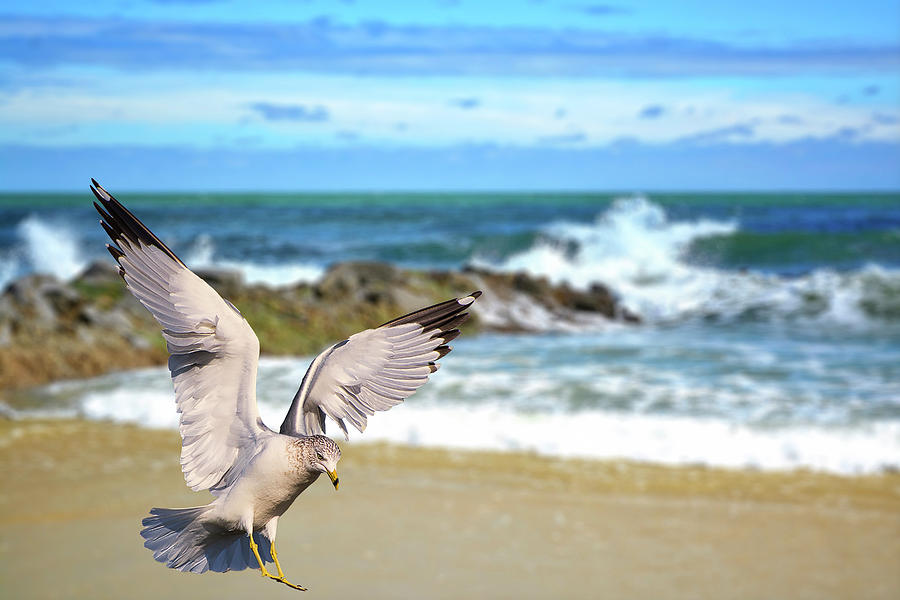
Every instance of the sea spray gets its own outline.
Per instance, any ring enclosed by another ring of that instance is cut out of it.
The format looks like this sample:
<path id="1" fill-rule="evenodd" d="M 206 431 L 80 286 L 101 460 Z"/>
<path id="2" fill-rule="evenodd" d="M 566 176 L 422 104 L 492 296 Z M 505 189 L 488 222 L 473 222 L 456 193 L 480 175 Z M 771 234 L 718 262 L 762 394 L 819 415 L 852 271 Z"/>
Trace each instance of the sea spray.
<path id="1" fill-rule="evenodd" d="M 900 313 L 900 269 L 870 265 L 844 272 L 825 267 L 799 276 L 789 276 L 746 268 L 731 269 L 703 264 L 703 257 L 689 256 L 693 243 L 707 239 L 733 236 L 741 230 L 738 221 L 705 219 L 674 221 L 668 218 L 663 208 L 643 196 L 619 198 L 591 224 L 562 221 L 546 225 L 533 247 L 494 263 L 476 255 L 471 262 L 476 267 L 512 272 L 520 271 L 584 289 L 595 283 L 607 285 L 619 295 L 627 308 L 653 323 L 669 323 L 696 318 L 719 320 L 801 320 L 858 327 L 880 327 L 884 318 L 895 320 Z"/>
<path id="2" fill-rule="evenodd" d="M 200 234 L 185 257 L 186 262 L 194 268 L 219 268 L 237 271 L 242 275 L 245 283 L 252 285 L 261 284 L 276 287 L 315 282 L 324 274 L 324 268 L 318 265 L 302 262 L 288 262 L 265 264 L 248 260 L 233 260 L 216 258 L 216 249 L 213 239 L 207 234 Z"/>
<path id="3" fill-rule="evenodd" d="M 33 272 L 53 275 L 61 280 L 68 280 L 83 270 L 87 263 L 79 247 L 79 240 L 73 231 L 67 225 L 46 220 L 34 215 L 30 215 L 18 223 L 15 230 L 17 246 L 0 253 L 0 289 L 15 278 Z"/>

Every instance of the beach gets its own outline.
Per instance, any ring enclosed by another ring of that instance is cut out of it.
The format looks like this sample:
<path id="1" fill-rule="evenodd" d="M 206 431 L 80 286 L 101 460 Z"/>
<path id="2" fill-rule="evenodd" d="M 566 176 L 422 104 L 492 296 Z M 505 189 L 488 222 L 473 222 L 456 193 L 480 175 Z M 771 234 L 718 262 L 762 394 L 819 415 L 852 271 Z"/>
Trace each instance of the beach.
<path id="1" fill-rule="evenodd" d="M 890 472 L 853 477 L 804 471 L 787 472 L 720 469 L 696 466 L 667 467 L 626 461 L 567 460 L 519 453 L 463 452 L 396 445 L 343 443 L 339 492 L 320 481 L 302 495 L 279 523 L 278 549 L 288 577 L 308 587 L 307 598 L 430 598 L 895 598 L 900 589 L 900 473 Z M 193 575 L 171 571 L 154 561 L 139 537 L 140 521 L 152 506 L 175 507 L 206 503 L 210 496 L 187 490 L 178 467 L 180 440 L 176 432 L 81 420 L 26 420 L 0 422 L 0 464 L 6 479 L 0 499 L 0 573 L 6 598 L 46 598 L 279 597 L 298 593 L 249 572 Z"/>
<path id="2" fill-rule="evenodd" d="M 303 494 L 278 524 L 278 549 L 286 574 L 317 598 L 900 598 L 900 306 L 896 195 L 615 195 L 267 196 L 251 193 L 225 197 L 150 195 L 128 204 L 243 313 L 261 340 L 257 401 L 263 422 L 276 428 L 317 351 L 344 337 L 430 303 L 482 289 L 470 321 L 426 386 L 343 445 L 340 492 L 319 481 Z M 61 195 L 0 202 L 0 270 L 8 279 L 0 298 L 0 466 L 5 477 L 0 500 L 0 577 L 4 598 L 285 597 L 298 593 L 252 572 L 194 575 L 167 570 L 142 546 L 141 521 L 151 508 L 206 504 L 211 496 L 189 491 L 180 472 L 178 424 L 159 326 L 126 292 L 104 253 L 92 208 L 79 197 Z"/>

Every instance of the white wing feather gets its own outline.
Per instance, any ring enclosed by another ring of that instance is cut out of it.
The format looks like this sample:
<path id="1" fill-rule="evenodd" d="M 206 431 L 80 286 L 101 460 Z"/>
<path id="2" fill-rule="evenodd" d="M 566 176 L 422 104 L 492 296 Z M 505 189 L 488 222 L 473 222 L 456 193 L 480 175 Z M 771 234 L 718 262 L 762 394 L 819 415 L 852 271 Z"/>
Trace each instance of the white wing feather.
<path id="1" fill-rule="evenodd" d="M 211 489 L 215 492 L 225 486 L 217 486 L 242 453 L 253 453 L 258 437 L 271 433 L 260 421 L 255 395 L 259 342 L 251 327 L 235 308 L 220 297 L 216 291 L 189 269 L 135 217 L 94 181 L 92 189 L 100 202 L 95 205 L 103 218 L 102 224 L 117 246 L 107 246 L 120 265 L 120 272 L 132 294 L 147 308 L 162 327 L 170 356 L 169 365 L 173 380 L 183 442 L 181 457 L 182 468 L 187 485 L 195 490 Z"/>
<path id="2" fill-rule="evenodd" d="M 457 327 L 469 316 L 464 311 L 481 293 L 476 292 L 469 296 L 452 300 L 405 315 L 378 328 L 360 332 L 322 352 L 311 364 L 295 397 L 280 432 L 295 435 L 325 434 L 325 415 L 335 421 L 347 436 L 347 421 L 362 433 L 365 429 L 368 417 L 379 411 L 387 410 L 409 397 L 428 380 L 428 376 L 438 368 L 436 361 L 451 350 L 446 344 L 460 333 Z"/>

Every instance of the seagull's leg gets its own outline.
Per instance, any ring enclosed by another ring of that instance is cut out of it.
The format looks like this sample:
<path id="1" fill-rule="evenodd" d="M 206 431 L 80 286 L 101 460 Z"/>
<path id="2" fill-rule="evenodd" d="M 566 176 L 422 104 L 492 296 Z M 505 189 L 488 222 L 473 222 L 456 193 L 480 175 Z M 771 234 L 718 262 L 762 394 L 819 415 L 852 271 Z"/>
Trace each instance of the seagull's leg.
<path id="1" fill-rule="evenodd" d="M 284 579 L 285 576 L 280 565 L 277 557 L 277 553 L 275 548 L 274 541 L 271 544 L 271 554 L 272 558 L 275 563 L 276 568 L 279 574 L 279 578 Z"/>
<path id="2" fill-rule="evenodd" d="M 250 547 L 254 555 L 258 562 L 259 567 L 261 571 L 261 575 L 265 577 L 274 578 L 266 569 L 258 551 L 258 546 L 255 542 L 251 532 L 248 537 L 249 537 L 249 541 Z"/>
<path id="3" fill-rule="evenodd" d="M 266 536 L 270 541 L 270 548 L 271 556 L 276 565 L 278 572 L 278 577 L 271 574 L 264 568 L 263 563 L 258 550 L 258 546 L 254 541 L 251 534 L 250 539 L 251 548 L 260 566 L 263 576 L 267 577 L 300 591 L 306 591 L 308 589 L 287 580 L 283 572 L 277 559 L 277 553 L 274 545 L 275 531 L 277 524 L 277 517 L 269 521 L 266 526 L 265 531 Z"/>
<path id="4" fill-rule="evenodd" d="M 278 560 L 277 553 L 275 546 L 275 541 L 278 518 L 277 516 L 269 520 L 264 529 L 265 535 L 270 541 L 270 549 L 271 557 L 274 562 L 280 578 L 285 580 L 285 576 Z"/>

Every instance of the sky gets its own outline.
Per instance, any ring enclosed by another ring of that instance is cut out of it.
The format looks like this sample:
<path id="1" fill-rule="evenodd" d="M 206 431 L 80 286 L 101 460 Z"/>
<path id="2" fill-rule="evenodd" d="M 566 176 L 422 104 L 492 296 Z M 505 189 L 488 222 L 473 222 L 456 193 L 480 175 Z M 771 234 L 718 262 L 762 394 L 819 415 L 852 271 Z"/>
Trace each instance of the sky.
<path id="1" fill-rule="evenodd" d="M 234 0 L 108 0 L 24 3 L 0 0 L 0 190 L 82 190 L 91 176 L 113 190 L 454 190 L 458 189 L 659 190 L 900 190 L 900 1 L 629 1 L 605 3 L 573 0 L 423 0 L 419 1 L 329 0 L 242 2 Z"/>

